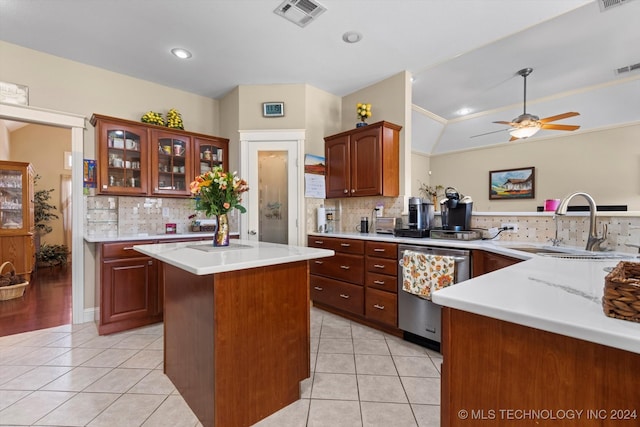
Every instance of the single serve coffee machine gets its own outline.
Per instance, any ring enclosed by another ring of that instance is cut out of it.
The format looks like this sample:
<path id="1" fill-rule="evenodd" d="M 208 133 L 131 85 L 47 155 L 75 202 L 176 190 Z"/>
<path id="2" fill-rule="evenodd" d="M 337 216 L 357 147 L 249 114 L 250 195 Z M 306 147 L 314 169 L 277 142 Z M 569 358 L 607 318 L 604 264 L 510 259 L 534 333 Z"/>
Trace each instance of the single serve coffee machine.
<path id="1" fill-rule="evenodd" d="M 459 192 L 454 187 L 447 187 L 445 190 L 445 199 L 440 200 L 442 225 L 443 230 L 452 230 L 457 231 L 470 230 L 471 216 L 473 203 L 471 197 L 467 196 L 461 197 Z"/>
<path id="2" fill-rule="evenodd" d="M 402 237 L 428 237 L 430 228 L 432 228 L 434 220 L 434 206 L 428 201 L 418 197 L 410 197 L 408 203 L 408 223 L 401 228 L 396 228 L 394 231 L 394 235 Z"/>

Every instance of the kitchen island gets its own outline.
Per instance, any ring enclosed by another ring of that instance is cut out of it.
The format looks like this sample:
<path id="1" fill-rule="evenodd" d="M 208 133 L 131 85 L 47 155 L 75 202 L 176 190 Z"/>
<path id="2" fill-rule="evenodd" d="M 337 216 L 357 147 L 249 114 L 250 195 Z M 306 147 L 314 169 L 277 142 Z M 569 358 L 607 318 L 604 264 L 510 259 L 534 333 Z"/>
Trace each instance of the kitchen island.
<path id="1" fill-rule="evenodd" d="M 300 398 L 299 382 L 310 376 L 309 354 L 310 338 L 308 260 L 332 255 L 334 251 L 240 240 L 235 240 L 227 248 L 213 248 L 210 243 L 170 243 L 134 246 L 136 250 L 162 262 L 164 271 L 164 370 L 204 427 L 238 427 L 251 425 Z"/>
<path id="2" fill-rule="evenodd" d="M 509 424 L 564 426 L 631 426 L 640 423 L 640 324 L 604 316 L 601 300 L 603 293 L 605 269 L 615 266 L 619 260 L 581 260 L 535 256 L 529 260 L 436 292 L 432 300 L 443 306 L 442 371 L 441 421 L 443 426 L 500 426 Z"/>

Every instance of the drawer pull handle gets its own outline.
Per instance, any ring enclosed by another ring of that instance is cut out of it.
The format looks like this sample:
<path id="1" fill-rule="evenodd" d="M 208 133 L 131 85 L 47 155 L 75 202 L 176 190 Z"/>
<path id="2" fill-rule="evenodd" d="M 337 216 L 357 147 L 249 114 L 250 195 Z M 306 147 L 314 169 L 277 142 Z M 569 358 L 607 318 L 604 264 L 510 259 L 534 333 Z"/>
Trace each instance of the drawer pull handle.
<path id="1" fill-rule="evenodd" d="M 345 270 L 349 270 L 350 268 L 350 266 L 341 265 L 340 268 Z"/>
<path id="2" fill-rule="evenodd" d="M 344 294 L 340 294 L 340 297 L 345 299 L 349 299 L 351 297 L 348 295 Z"/>
<path id="3" fill-rule="evenodd" d="M 384 285 L 385 283 L 385 281 L 378 280 L 374 280 L 374 284 L 380 285 Z"/>
<path id="4" fill-rule="evenodd" d="M 323 291 L 323 288 L 318 286 L 314 286 L 314 289 L 318 291 Z"/>
<path id="5" fill-rule="evenodd" d="M 317 240 L 313 242 L 316 244 L 324 244 L 324 241 L 319 241 Z"/>
<path id="6" fill-rule="evenodd" d="M 351 245 L 347 243 L 341 243 L 341 246 L 344 247 L 350 247 Z"/>
<path id="7" fill-rule="evenodd" d="M 383 269 L 386 267 L 384 265 L 374 264 L 375 269 L 376 268 Z"/>
<path id="8" fill-rule="evenodd" d="M 153 265 L 153 260 L 149 260 L 148 263 L 148 265 Z"/>
<path id="9" fill-rule="evenodd" d="M 121 249 L 126 250 L 132 250 L 135 248 L 131 247 L 124 247 Z"/>
<path id="10" fill-rule="evenodd" d="M 315 262 L 314 260 L 315 264 L 323 264 L 323 261 L 316 260 Z"/>
<path id="11" fill-rule="evenodd" d="M 381 310 L 384 310 L 385 308 L 385 306 L 377 305 L 379 304 L 374 304 L 374 308 Z"/>
<path id="12" fill-rule="evenodd" d="M 383 248 L 374 248 L 374 250 L 373 248 L 374 252 L 385 252 L 385 249 Z"/>

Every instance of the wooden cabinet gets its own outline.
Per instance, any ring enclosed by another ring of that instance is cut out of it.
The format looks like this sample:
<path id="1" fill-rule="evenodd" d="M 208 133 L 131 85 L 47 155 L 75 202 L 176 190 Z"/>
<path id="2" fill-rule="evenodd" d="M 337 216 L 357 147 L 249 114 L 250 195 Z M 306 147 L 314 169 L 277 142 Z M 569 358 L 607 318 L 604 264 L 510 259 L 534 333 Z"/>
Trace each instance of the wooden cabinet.
<path id="1" fill-rule="evenodd" d="M 480 250 L 473 250 L 472 252 L 473 266 L 472 277 L 476 277 L 523 261 L 520 259 L 514 258 L 507 256 Z"/>
<path id="2" fill-rule="evenodd" d="M 397 244 L 385 242 L 365 241 L 365 264 L 366 268 L 365 279 L 365 315 L 368 319 L 386 324 L 392 327 L 397 327 L 397 275 L 398 271 Z"/>
<path id="3" fill-rule="evenodd" d="M 157 304 L 158 296 L 157 264 L 155 260 L 134 250 L 132 245 L 141 244 L 150 244 L 154 241 L 137 241 L 129 242 L 106 243 L 99 245 L 100 275 L 100 319 L 98 327 L 99 334 L 108 334 L 134 328 L 161 321 L 162 317 Z"/>
<path id="4" fill-rule="evenodd" d="M 102 194 L 181 197 L 190 197 L 189 185 L 197 175 L 207 171 L 214 166 L 222 166 L 224 170 L 228 170 L 228 139 L 138 122 L 94 114 L 90 121 L 95 128 L 96 150 L 98 161 L 98 192 Z"/>
<path id="5" fill-rule="evenodd" d="M 194 140 L 194 158 L 195 174 L 198 175 L 206 172 L 217 166 L 221 167 L 225 170 L 228 170 L 228 139 L 212 137 L 211 138 L 195 137 Z"/>
<path id="6" fill-rule="evenodd" d="M 331 198 L 361 196 L 399 196 L 399 133 L 402 127 L 394 124 L 383 121 L 325 138 L 326 186 L 326 197 Z"/>
<path id="7" fill-rule="evenodd" d="M 28 163 L 1 161 L 0 166 L 0 263 L 7 261 L 12 262 L 17 274 L 24 275 L 28 281 L 35 264 L 34 229 L 34 172 L 32 166 Z"/>
<path id="8" fill-rule="evenodd" d="M 151 189 L 151 193 L 155 195 L 179 195 L 190 196 L 189 185 L 194 178 L 194 172 L 192 162 L 192 155 L 193 157 L 191 137 L 166 131 L 152 130 L 151 135 L 152 146 L 151 155 L 151 180 L 152 184 Z"/>
<path id="9" fill-rule="evenodd" d="M 142 124 L 94 115 L 91 120 L 96 130 L 98 174 L 98 191 L 102 194 L 143 195 L 148 194 L 149 149 L 147 128 Z"/>
<path id="10" fill-rule="evenodd" d="M 310 261 L 310 291 L 312 300 L 338 309 L 362 316 L 364 312 L 364 291 L 363 287 L 364 267 L 364 241 L 346 239 L 317 237 L 309 236 L 307 246 L 330 249 L 336 252 L 333 257 L 317 259 Z"/>
<path id="11" fill-rule="evenodd" d="M 396 243 L 377 242 L 329 237 L 308 236 L 308 246 L 334 250 L 335 256 L 310 261 L 310 297 L 316 306 L 392 334 L 400 335 L 401 331 L 397 330 L 397 247 Z"/>

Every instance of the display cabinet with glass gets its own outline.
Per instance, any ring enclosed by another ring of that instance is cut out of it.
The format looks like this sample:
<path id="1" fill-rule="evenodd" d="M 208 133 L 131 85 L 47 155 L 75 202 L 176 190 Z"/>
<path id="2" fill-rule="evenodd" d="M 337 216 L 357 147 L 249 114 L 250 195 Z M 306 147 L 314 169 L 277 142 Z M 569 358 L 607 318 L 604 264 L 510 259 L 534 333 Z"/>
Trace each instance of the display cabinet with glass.
<path id="1" fill-rule="evenodd" d="M 196 174 L 201 174 L 206 172 L 217 166 L 221 167 L 225 170 L 227 170 L 227 159 L 228 139 L 220 138 L 202 138 L 198 137 L 194 139 L 195 143 L 196 165 Z"/>
<path id="2" fill-rule="evenodd" d="M 152 190 L 153 194 L 175 195 L 189 195 L 189 184 L 193 179 L 193 173 L 191 161 L 191 138 L 185 135 L 153 130 L 151 139 L 153 148 L 152 153 Z"/>
<path id="3" fill-rule="evenodd" d="M 16 274 L 24 275 L 28 281 L 35 262 L 34 231 L 34 172 L 32 166 L 28 163 L 5 161 L 0 161 L 0 262 L 8 261 L 13 264 Z"/>
<path id="4" fill-rule="evenodd" d="M 129 123 L 110 118 L 103 118 L 94 114 L 91 121 L 96 128 L 96 137 L 99 141 L 98 146 L 98 178 L 99 192 L 105 194 L 111 193 L 118 194 L 147 194 L 147 166 L 148 161 L 147 146 L 147 129 L 143 126 L 134 126 Z"/>

